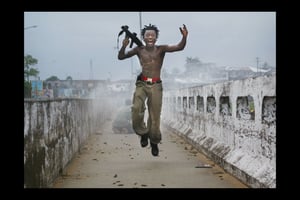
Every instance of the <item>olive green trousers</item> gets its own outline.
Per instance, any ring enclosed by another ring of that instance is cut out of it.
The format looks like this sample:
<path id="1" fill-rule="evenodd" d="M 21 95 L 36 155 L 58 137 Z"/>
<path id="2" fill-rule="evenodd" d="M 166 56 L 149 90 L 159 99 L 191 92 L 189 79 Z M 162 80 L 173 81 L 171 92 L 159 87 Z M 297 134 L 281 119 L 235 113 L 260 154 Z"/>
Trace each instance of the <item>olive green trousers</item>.
<path id="1" fill-rule="evenodd" d="M 133 96 L 132 115 L 132 124 L 133 128 L 137 135 L 141 136 L 145 134 L 149 134 L 149 138 L 151 143 L 158 144 L 161 140 L 160 123 L 160 119 L 162 104 L 162 91 L 163 93 L 162 83 L 147 84 L 147 83 L 143 81 L 137 80 L 136 84 L 136 88 Z M 144 122 L 144 117 L 146 108 L 145 103 L 147 103 L 148 110 L 148 114 L 147 127 Z"/>

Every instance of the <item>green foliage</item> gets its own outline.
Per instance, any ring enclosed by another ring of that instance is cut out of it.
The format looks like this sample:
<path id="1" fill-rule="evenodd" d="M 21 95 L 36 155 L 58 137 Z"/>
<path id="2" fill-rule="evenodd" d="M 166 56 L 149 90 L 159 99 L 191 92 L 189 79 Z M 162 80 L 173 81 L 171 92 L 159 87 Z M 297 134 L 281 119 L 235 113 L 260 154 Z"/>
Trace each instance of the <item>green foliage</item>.
<path id="1" fill-rule="evenodd" d="M 31 98 L 31 85 L 29 81 L 25 81 L 24 79 L 24 98 Z"/>
<path id="2" fill-rule="evenodd" d="M 189 64 L 201 64 L 201 62 L 198 57 L 192 58 L 193 57 L 188 57 L 186 58 L 186 62 L 187 66 Z"/>
<path id="3" fill-rule="evenodd" d="M 47 77 L 46 81 L 58 81 L 60 79 L 56 76 L 52 76 L 48 78 Z"/>
<path id="4" fill-rule="evenodd" d="M 35 65 L 39 62 L 38 61 L 35 57 L 34 59 L 31 55 L 26 55 L 24 58 L 24 79 L 25 77 L 27 81 L 29 81 L 29 77 L 32 76 L 37 77 L 39 73 L 39 71 L 35 68 L 30 67 L 34 65 Z"/>
<path id="5" fill-rule="evenodd" d="M 31 55 L 26 55 L 24 58 L 24 67 L 29 68 L 29 66 L 34 65 L 38 63 L 38 61 L 35 57 L 34 59 Z"/>
<path id="6" fill-rule="evenodd" d="M 30 76 L 37 77 L 39 73 L 39 71 L 35 68 L 30 67 L 38 63 L 38 60 L 30 55 L 26 55 L 25 57 L 24 55 L 24 98 L 31 98 L 31 84 L 29 80 L 29 78 Z"/>

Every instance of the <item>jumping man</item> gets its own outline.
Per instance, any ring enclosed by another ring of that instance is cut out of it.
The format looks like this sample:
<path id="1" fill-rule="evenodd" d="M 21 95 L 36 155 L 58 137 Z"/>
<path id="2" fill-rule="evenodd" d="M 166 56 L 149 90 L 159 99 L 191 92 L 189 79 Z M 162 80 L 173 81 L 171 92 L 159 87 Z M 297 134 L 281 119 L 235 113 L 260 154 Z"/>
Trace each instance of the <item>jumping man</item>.
<path id="1" fill-rule="evenodd" d="M 146 46 L 138 46 L 126 52 L 125 50 L 129 43 L 129 39 L 127 36 L 123 41 L 122 46 L 118 54 L 118 59 L 121 60 L 137 55 L 142 69 L 141 74 L 137 77 L 135 90 L 133 98 L 132 113 L 132 122 L 133 128 L 137 135 L 141 136 L 140 142 L 142 147 L 147 147 L 149 138 L 150 142 L 152 156 L 158 156 L 159 153 L 158 144 L 161 140 L 160 123 L 160 117 L 162 105 L 162 81 L 160 77 L 164 57 L 166 52 L 171 52 L 180 51 L 185 48 L 188 32 L 185 25 L 179 28 L 182 35 L 181 41 L 176 45 L 155 45 L 159 32 L 158 28 L 154 25 L 149 24 L 149 26 L 145 26 L 142 30 L 143 41 L 145 42 Z M 147 99 L 148 115 L 147 127 L 144 122 L 145 102 Z"/>

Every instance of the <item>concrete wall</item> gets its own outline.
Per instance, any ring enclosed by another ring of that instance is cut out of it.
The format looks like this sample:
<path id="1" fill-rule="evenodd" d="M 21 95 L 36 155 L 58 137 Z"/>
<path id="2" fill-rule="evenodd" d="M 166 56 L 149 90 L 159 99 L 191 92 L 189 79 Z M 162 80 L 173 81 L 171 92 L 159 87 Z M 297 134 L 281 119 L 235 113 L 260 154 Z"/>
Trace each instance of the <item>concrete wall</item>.
<path id="1" fill-rule="evenodd" d="M 35 100 L 24 100 L 24 187 L 31 188 L 49 187 L 72 159 L 80 149 L 90 135 L 95 133 L 101 126 L 101 125 L 111 114 L 109 103 L 104 97 L 99 99 L 69 99 Z"/>
<path id="2" fill-rule="evenodd" d="M 175 132 L 185 138 L 197 148 L 229 172 L 251 187 L 256 188 L 276 188 L 276 84 L 275 74 L 269 76 L 259 77 L 189 88 L 168 91 L 164 91 L 162 118 L 162 122 Z"/>

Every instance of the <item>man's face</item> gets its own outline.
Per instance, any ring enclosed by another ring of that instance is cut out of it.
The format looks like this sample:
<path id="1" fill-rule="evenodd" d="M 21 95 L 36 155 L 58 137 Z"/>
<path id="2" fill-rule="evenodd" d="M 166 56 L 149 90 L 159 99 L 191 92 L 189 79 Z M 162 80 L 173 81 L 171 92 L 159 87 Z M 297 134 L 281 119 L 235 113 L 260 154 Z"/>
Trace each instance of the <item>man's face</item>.
<path id="1" fill-rule="evenodd" d="M 147 46 L 151 47 L 155 45 L 156 39 L 156 32 L 153 30 L 146 30 L 144 36 L 144 40 L 146 44 L 146 46 Z"/>

